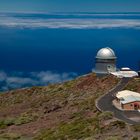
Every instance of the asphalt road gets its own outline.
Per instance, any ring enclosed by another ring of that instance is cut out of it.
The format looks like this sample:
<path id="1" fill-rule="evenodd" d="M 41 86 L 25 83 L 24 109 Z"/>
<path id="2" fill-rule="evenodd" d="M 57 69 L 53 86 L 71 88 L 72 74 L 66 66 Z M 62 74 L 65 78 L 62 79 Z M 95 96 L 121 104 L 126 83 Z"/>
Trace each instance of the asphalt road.
<path id="1" fill-rule="evenodd" d="M 122 111 L 118 109 L 115 107 L 114 106 L 112 103 L 112 102 L 115 98 L 114 95 L 119 91 L 123 90 L 126 84 L 128 83 L 129 79 L 130 78 L 123 78 L 120 82 L 115 88 L 111 90 L 106 94 L 103 96 L 98 100 L 96 105 L 99 110 L 102 111 L 109 111 L 113 112 L 115 117 L 121 120 L 127 122 L 125 123 L 134 124 L 140 124 L 140 122 L 135 122 L 137 121 L 130 120 L 128 116 L 133 116 L 140 117 L 140 113 L 137 111 Z"/>

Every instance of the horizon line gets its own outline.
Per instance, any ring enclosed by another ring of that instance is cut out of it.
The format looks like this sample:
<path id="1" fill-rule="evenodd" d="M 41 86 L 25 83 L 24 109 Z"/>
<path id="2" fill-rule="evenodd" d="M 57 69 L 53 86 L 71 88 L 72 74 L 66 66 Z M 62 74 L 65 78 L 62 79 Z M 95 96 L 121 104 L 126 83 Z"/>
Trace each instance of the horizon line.
<path id="1" fill-rule="evenodd" d="M 120 12 L 94 12 L 96 11 L 90 12 L 86 11 L 78 12 L 69 12 L 71 11 L 67 12 L 54 12 L 40 11 L 26 11 L 28 12 L 22 11 L 0 11 L 0 14 L 19 14 L 17 13 L 22 14 L 140 14 L 140 11 L 138 12 L 133 11 L 129 12 L 122 12 L 124 11 Z"/>

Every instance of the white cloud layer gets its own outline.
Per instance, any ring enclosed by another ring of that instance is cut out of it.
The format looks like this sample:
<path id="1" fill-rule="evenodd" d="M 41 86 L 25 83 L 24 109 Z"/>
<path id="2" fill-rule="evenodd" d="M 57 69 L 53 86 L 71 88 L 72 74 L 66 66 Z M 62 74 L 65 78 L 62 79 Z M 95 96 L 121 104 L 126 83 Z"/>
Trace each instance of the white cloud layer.
<path id="1" fill-rule="evenodd" d="M 60 28 L 77 29 L 95 29 L 112 28 L 135 28 L 140 29 L 140 18 L 136 19 L 120 19 L 114 18 L 116 19 L 106 18 L 85 18 L 48 18 L 31 18 L 15 17 L 3 15 L 0 15 L 0 26 L 4 26 L 14 28 L 12 27 L 25 28 Z M 102 16 L 104 15 L 99 15 Z M 105 14 L 104 16 L 106 16 Z M 128 14 L 127 16 L 129 16 Z"/>
<path id="2" fill-rule="evenodd" d="M 70 73 L 58 73 L 49 71 L 33 72 L 25 73 L 21 72 L 17 72 L 7 73 L 3 71 L 0 71 L 0 90 L 3 91 L 7 90 L 20 88 L 33 86 L 40 85 L 48 85 L 50 83 L 58 83 L 70 80 L 77 76 L 77 74 L 72 72 Z"/>

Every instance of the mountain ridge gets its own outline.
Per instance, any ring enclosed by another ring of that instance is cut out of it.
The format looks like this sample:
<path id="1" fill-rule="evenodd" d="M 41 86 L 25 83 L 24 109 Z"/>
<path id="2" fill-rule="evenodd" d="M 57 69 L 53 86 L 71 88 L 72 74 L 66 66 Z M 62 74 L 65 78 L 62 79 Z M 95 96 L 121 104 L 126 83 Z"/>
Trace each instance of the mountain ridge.
<path id="1" fill-rule="evenodd" d="M 54 84 L 44 87 L 35 87 L 15 90 L 0 94 L 0 138 L 4 140 L 16 139 L 19 140 L 27 139 L 42 140 L 56 140 L 71 139 L 69 140 L 77 139 L 86 140 L 84 139 L 94 140 L 92 139 L 103 140 L 114 139 L 118 140 L 123 138 L 124 140 L 130 138 L 130 140 L 134 138 L 139 136 L 139 126 L 131 126 L 121 121 L 116 120 L 111 112 L 104 112 L 102 113 L 98 111 L 95 105 L 95 100 L 104 94 L 115 86 L 115 85 L 121 80 L 111 75 L 106 76 L 101 78 L 97 77 L 95 73 L 91 73 L 84 76 L 79 77 L 73 80 L 59 84 Z M 128 85 L 127 89 L 139 90 L 139 86 L 140 80 L 131 79 Z M 134 84 L 135 81 L 135 86 L 132 86 L 132 82 Z M 127 133 L 128 129 L 131 133 Z"/>

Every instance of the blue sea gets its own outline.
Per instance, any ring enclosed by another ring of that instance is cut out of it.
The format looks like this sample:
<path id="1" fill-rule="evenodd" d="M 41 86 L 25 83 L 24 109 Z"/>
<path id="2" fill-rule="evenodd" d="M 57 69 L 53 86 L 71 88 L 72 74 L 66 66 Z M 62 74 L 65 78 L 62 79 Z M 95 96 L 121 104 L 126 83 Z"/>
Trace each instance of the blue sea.
<path id="1" fill-rule="evenodd" d="M 31 86 L 42 85 L 46 85 L 49 83 L 54 83 L 61 82 L 72 79 L 78 76 L 91 72 L 94 68 L 95 58 L 97 51 L 101 48 L 105 47 L 109 47 L 113 49 L 117 57 L 117 68 L 125 67 L 129 67 L 134 70 L 140 70 L 140 13 L 94 13 L 0 13 L 0 90 L 2 91 Z"/>

